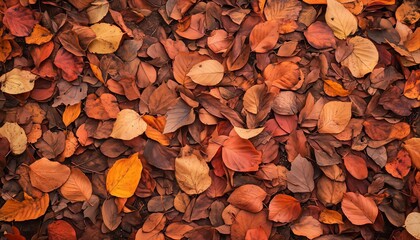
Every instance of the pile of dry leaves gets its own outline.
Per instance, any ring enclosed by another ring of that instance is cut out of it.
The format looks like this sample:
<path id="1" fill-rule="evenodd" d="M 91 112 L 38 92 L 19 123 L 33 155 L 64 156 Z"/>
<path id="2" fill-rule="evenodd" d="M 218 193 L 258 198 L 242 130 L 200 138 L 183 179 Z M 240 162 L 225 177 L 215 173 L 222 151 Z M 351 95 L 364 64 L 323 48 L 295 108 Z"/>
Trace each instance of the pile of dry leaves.
<path id="1" fill-rule="evenodd" d="M 420 238 L 420 68 L 419 2 L 414 0 L 209 0 L 0 0 L 0 169 L 1 175 L 0 230 L 8 240 L 37 239 L 64 240 L 124 239 L 147 240 L 181 239 L 204 240 L 257 240 L 316 239 L 320 240 L 383 239 L 406 240 Z"/>

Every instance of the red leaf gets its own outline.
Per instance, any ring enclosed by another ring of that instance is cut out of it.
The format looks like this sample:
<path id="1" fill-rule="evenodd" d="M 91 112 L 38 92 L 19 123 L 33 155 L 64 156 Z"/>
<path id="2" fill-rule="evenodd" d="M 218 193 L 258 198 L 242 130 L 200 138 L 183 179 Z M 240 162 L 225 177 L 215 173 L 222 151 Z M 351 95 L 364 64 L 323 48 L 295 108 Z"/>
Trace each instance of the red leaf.
<path id="1" fill-rule="evenodd" d="M 63 48 L 61 48 L 57 53 L 54 60 L 54 65 L 61 69 L 62 71 L 62 76 L 65 80 L 69 81 L 73 81 L 77 79 L 79 74 L 83 71 L 84 62 L 83 61 L 83 57 L 78 57 L 72 54 Z"/>
<path id="2" fill-rule="evenodd" d="M 262 156 L 261 152 L 257 151 L 254 146 L 249 140 L 240 138 L 239 136 L 231 136 L 223 143 L 222 154 L 223 161 L 226 166 L 230 169 L 235 171 L 242 172 L 257 171 L 262 160 Z"/>
<path id="3" fill-rule="evenodd" d="M 343 157 L 345 167 L 351 175 L 357 179 L 361 180 L 366 179 L 368 175 L 368 171 L 365 159 L 353 154 L 349 154 Z"/>
<path id="4" fill-rule="evenodd" d="M 301 209 L 300 202 L 296 199 L 295 198 L 288 195 L 282 194 L 277 194 L 271 201 L 269 207 L 269 219 L 276 222 L 284 222 L 282 223 L 290 222 L 296 220 L 299 216 L 302 210 Z"/>
<path id="5" fill-rule="evenodd" d="M 378 209 L 373 199 L 364 196 L 358 193 L 350 192 L 345 193 L 342 201 L 342 209 L 347 218 L 355 225 L 373 224 L 375 221 L 378 214 Z"/>
<path id="6" fill-rule="evenodd" d="M 19 3 L 7 9 L 4 14 L 3 21 L 4 25 L 9 29 L 12 34 L 18 37 L 24 37 L 30 35 L 35 25 L 38 21 L 34 19 L 33 12 L 28 8 L 22 7 Z"/>
<path id="7" fill-rule="evenodd" d="M 67 222 L 63 220 L 58 220 L 48 225 L 48 239 L 51 240 L 76 240 L 76 233 L 73 227 Z"/>

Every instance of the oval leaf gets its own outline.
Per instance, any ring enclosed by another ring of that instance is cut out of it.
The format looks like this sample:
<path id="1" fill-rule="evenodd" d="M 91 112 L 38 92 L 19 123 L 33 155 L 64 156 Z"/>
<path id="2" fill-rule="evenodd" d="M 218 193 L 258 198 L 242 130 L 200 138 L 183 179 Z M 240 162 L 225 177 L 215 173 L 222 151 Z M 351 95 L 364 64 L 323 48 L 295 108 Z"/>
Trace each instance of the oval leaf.
<path id="1" fill-rule="evenodd" d="M 299 201 L 293 197 L 290 196 L 285 194 L 277 194 L 271 201 L 269 207 L 269 219 L 276 222 L 280 222 L 285 223 L 290 222 L 296 220 L 299 216 L 302 210 Z"/>
<path id="2" fill-rule="evenodd" d="M 232 192 L 227 201 L 239 209 L 245 210 L 249 212 L 257 213 L 263 209 L 263 200 L 266 198 L 267 194 L 262 188 L 252 184 L 247 184 L 239 187 Z"/>
<path id="3" fill-rule="evenodd" d="M 417 239 L 420 239 L 420 213 L 418 212 L 413 212 L 409 214 L 408 215 L 404 224 L 405 229 L 414 237 Z"/>
<path id="4" fill-rule="evenodd" d="M 70 175 L 71 171 L 69 167 L 58 162 L 51 161 L 46 158 L 43 158 L 36 161 L 29 166 L 30 169 L 29 174 L 32 185 L 40 190 L 44 192 L 50 192 L 58 188 L 64 184 L 68 179 Z"/>
<path id="5" fill-rule="evenodd" d="M 97 23 L 90 27 L 96 35 L 96 38 L 89 44 L 88 49 L 91 53 L 105 54 L 109 54 L 114 52 L 118 49 L 121 39 L 124 34 L 119 27 L 106 23 Z"/>
<path id="6" fill-rule="evenodd" d="M 16 123 L 12 123 L 6 122 L 0 129 L 0 136 L 1 136 L 7 139 L 10 144 L 10 148 L 13 154 L 20 154 L 24 152 L 26 150 L 27 146 L 27 137 L 23 128 L 22 128 Z"/>
<path id="7" fill-rule="evenodd" d="M 187 76 L 191 78 L 193 82 L 205 86 L 214 86 L 218 84 L 223 78 L 224 72 L 224 68 L 222 64 L 215 60 L 206 60 L 198 63 L 193 66 L 188 73 Z"/>
<path id="8" fill-rule="evenodd" d="M 230 169 L 235 171 L 242 172 L 257 171 L 262 160 L 262 156 L 261 152 L 257 151 L 254 146 L 249 140 L 240 138 L 239 136 L 231 136 L 223 143 L 222 152 L 222 156 L 224 164 Z"/>
<path id="9" fill-rule="evenodd" d="M 368 73 L 372 72 L 374 68 L 378 63 L 379 57 L 378 51 L 373 43 L 368 39 L 358 36 L 350 38 L 349 43 L 353 45 L 353 50 L 351 54 L 345 59 L 340 63 L 349 69 L 353 76 L 357 78 L 361 78 Z"/>
<path id="10" fill-rule="evenodd" d="M 186 156 L 175 159 L 175 176 L 180 188 L 186 193 L 190 195 L 199 194 L 205 191 L 211 184 L 211 178 L 209 174 L 210 169 L 207 164 L 204 160 L 200 160 L 196 155 L 189 155 L 191 156 Z"/>
<path id="11" fill-rule="evenodd" d="M 339 2 L 335 0 L 327 0 L 327 7 L 325 15 L 326 22 L 330 27 L 333 31 L 335 36 L 340 39 L 346 39 L 348 35 L 354 34 L 357 30 L 358 26 L 357 19 L 354 15 Z"/>
<path id="12" fill-rule="evenodd" d="M 106 188 L 109 193 L 114 196 L 122 198 L 127 198 L 131 197 L 134 193 L 140 180 L 143 167 L 137 152 L 128 158 L 121 159 L 116 161 L 109 171 L 106 178 Z"/>
<path id="13" fill-rule="evenodd" d="M 344 164 L 346 168 L 351 175 L 357 179 L 362 180 L 367 178 L 368 176 L 368 171 L 365 159 L 356 155 L 352 154 L 347 155 L 343 157 Z"/>
<path id="14" fill-rule="evenodd" d="M 62 118 L 64 123 L 66 127 L 68 126 L 78 118 L 81 112 L 81 102 L 80 102 L 77 104 L 66 106 L 65 110 L 64 110 Z"/>
<path id="15" fill-rule="evenodd" d="M 19 94 L 31 91 L 34 87 L 35 83 L 35 80 L 39 77 L 36 75 L 31 73 L 30 71 L 22 70 L 15 68 L 14 69 L 4 74 L 0 77 L 1 89 L 3 92 L 11 94 Z"/>
<path id="16" fill-rule="evenodd" d="M 117 118 L 112 130 L 111 137 L 124 140 L 130 140 L 138 136 L 139 136 L 145 132 L 147 128 L 147 124 L 137 112 L 133 110 L 129 109 L 124 109 L 118 113 Z"/>
<path id="17" fill-rule="evenodd" d="M 92 185 L 89 179 L 80 169 L 76 168 L 72 168 L 71 173 L 67 181 L 61 186 L 60 191 L 63 196 L 67 199 L 73 202 L 80 201 L 87 201 L 91 198 L 92 194 Z"/>
<path id="18" fill-rule="evenodd" d="M 342 205 L 342 209 L 347 218 L 355 225 L 373 224 L 375 221 L 378 214 L 378 209 L 373 199 L 364 196 L 358 193 L 350 192 L 344 194 Z"/>
<path id="19" fill-rule="evenodd" d="M 253 51 L 259 53 L 265 53 L 273 49 L 277 43 L 279 36 L 279 34 L 277 30 L 278 28 L 278 24 L 276 20 L 270 20 L 272 21 L 263 22 L 256 25 L 252 30 L 250 34 L 249 39 L 252 52 Z"/>
<path id="20" fill-rule="evenodd" d="M 43 194 L 42 198 L 36 199 L 31 199 L 33 198 L 26 199 L 21 202 L 14 199 L 7 200 L 0 210 L 0 221 L 24 221 L 29 220 L 36 219 L 41 216 L 44 215 L 49 206 L 49 194 Z"/>
<path id="21" fill-rule="evenodd" d="M 287 188 L 294 193 L 298 193 L 311 192 L 314 188 L 314 170 L 312 165 L 307 159 L 302 157 L 298 155 L 291 164 L 291 171 L 287 171 Z"/>
<path id="22" fill-rule="evenodd" d="M 349 122 L 351 118 L 352 112 L 351 114 L 351 109 L 352 103 L 350 102 L 331 101 L 331 102 L 326 103 L 321 111 L 320 116 L 318 123 L 318 131 L 321 133 L 339 133 L 343 131 Z"/>

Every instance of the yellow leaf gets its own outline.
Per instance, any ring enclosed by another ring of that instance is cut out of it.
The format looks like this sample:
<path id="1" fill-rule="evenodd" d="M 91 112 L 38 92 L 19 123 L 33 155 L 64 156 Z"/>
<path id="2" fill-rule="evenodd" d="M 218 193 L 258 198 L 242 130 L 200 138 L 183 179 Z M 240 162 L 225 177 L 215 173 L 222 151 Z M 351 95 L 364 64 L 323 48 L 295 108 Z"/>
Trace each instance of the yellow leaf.
<path id="1" fill-rule="evenodd" d="M 0 136 L 6 137 L 8 141 L 9 141 L 11 150 L 12 150 L 12 153 L 17 155 L 22 153 L 26 150 L 27 144 L 27 137 L 23 128 L 22 128 L 16 123 L 12 123 L 6 122 L 0 129 Z"/>
<path id="2" fill-rule="evenodd" d="M 414 237 L 417 239 L 420 239 L 420 213 L 416 212 L 411 212 L 407 217 L 405 221 L 404 226 L 409 233 Z"/>
<path id="3" fill-rule="evenodd" d="M 80 169 L 76 168 L 72 168 L 71 173 L 67 181 L 61 186 L 60 191 L 63 196 L 67 199 L 73 202 L 82 201 L 87 201 L 91 198 L 92 194 L 92 185 L 89 179 Z"/>
<path id="4" fill-rule="evenodd" d="M 105 54 L 109 54 L 115 52 L 118 48 L 123 35 L 124 34 L 119 27 L 106 23 L 98 23 L 91 26 L 92 31 L 96 34 L 96 38 L 89 44 L 88 49 L 91 53 Z"/>
<path id="5" fill-rule="evenodd" d="M 121 159 L 116 161 L 109 171 L 106 178 L 106 186 L 107 190 L 111 195 L 122 198 L 127 198 L 131 197 L 134 193 L 140 180 L 143 167 L 137 152 L 128 158 Z"/>
<path id="6" fill-rule="evenodd" d="M 350 39 L 349 42 L 353 47 L 353 52 L 345 59 L 341 63 L 342 65 L 347 67 L 355 78 L 362 78 L 366 74 L 372 72 L 374 68 L 377 64 L 379 59 L 379 55 L 377 50 L 374 44 L 368 39 L 358 36 L 357 36 Z"/>
<path id="7" fill-rule="evenodd" d="M 333 210 L 325 209 L 322 211 L 321 212 L 319 217 L 319 221 L 326 224 L 343 224 L 342 217 L 342 215 L 338 212 Z"/>
<path id="8" fill-rule="evenodd" d="M 325 80 L 324 83 L 324 92 L 329 96 L 334 97 L 339 96 L 344 97 L 350 95 L 351 92 L 343 88 L 344 87 L 340 84 L 331 80 Z"/>
<path id="9" fill-rule="evenodd" d="M 333 31 L 335 36 L 340 39 L 346 39 L 350 35 L 356 32 L 358 27 L 357 18 L 347 9 L 342 4 L 335 0 L 327 0 L 327 7 L 325 15 L 326 22 Z"/>
<path id="10" fill-rule="evenodd" d="M 0 83 L 2 83 L 1 90 L 2 91 L 6 93 L 13 94 L 19 94 L 31 91 L 34 87 L 34 83 L 38 76 L 26 70 L 21 70 L 17 68 L 14 68 L 14 69 L 4 74 L 0 77 Z"/>
<path id="11" fill-rule="evenodd" d="M 254 137 L 260 134 L 264 129 L 264 127 L 253 129 L 247 129 L 238 127 L 234 127 L 235 131 L 241 138 L 245 139 L 249 139 Z"/>
<path id="12" fill-rule="evenodd" d="M 14 199 L 7 200 L 0 210 L 0 221 L 24 221 L 29 220 L 36 219 L 41 216 L 44 215 L 49 205 L 49 194 L 43 194 L 42 198 L 36 199 L 27 199 L 20 202 Z"/>
<path id="13" fill-rule="evenodd" d="M 62 118 L 64 123 L 66 127 L 68 126 L 77 119 L 81 112 L 81 102 L 78 103 L 73 105 L 66 106 L 65 110 L 64 110 Z"/>
<path id="14" fill-rule="evenodd" d="M 48 29 L 38 24 L 36 24 L 30 36 L 25 37 L 25 40 L 27 44 L 32 44 L 41 45 L 48 42 L 52 39 L 53 35 Z"/>
<path id="15" fill-rule="evenodd" d="M 420 138 L 412 138 L 405 141 L 403 147 L 406 149 L 410 156 L 413 164 L 415 165 L 417 169 L 420 169 Z"/>
<path id="16" fill-rule="evenodd" d="M 209 172 L 209 168 L 207 164 L 204 160 L 200 160 L 197 156 L 192 154 L 192 155 L 180 157 L 175 159 L 175 176 L 178 183 L 181 189 L 186 193 L 190 195 L 199 194 L 203 192 L 210 187 L 212 181 Z"/>
<path id="17" fill-rule="evenodd" d="M 351 109 L 352 103 L 350 102 L 331 101 L 331 102 L 326 103 L 321 111 L 319 120 L 318 121 L 318 133 L 339 133 L 343 131 L 349 122 L 351 118 L 352 112 L 351 114 Z"/>
<path id="18" fill-rule="evenodd" d="M 224 68 L 222 64 L 215 60 L 205 60 L 194 65 L 190 70 L 187 75 L 189 77 L 193 80 L 192 81 L 203 86 L 214 86 L 218 84 L 223 78 L 224 72 Z"/>
<path id="19" fill-rule="evenodd" d="M 148 125 L 146 129 L 145 133 L 147 137 L 154 140 L 158 142 L 162 145 L 164 146 L 168 146 L 170 144 L 170 140 L 168 136 L 162 133 L 164 129 L 164 127 L 166 123 L 166 118 L 163 116 L 154 117 L 149 115 L 146 115 L 142 117 L 143 119 Z"/>
<path id="20" fill-rule="evenodd" d="M 89 19 L 89 23 L 91 24 L 96 23 L 103 19 L 106 15 L 107 14 L 109 9 L 109 5 L 108 1 L 104 0 L 97 0 L 93 2 L 92 1 L 91 5 L 86 11 Z"/>
<path id="21" fill-rule="evenodd" d="M 110 136 L 114 138 L 125 140 L 130 140 L 142 134 L 146 131 L 147 124 L 141 117 L 138 113 L 133 110 L 129 109 L 124 109 L 118 113 L 116 121 L 114 124 L 112 132 Z"/>
<path id="22" fill-rule="evenodd" d="M 90 66 L 92 70 L 92 71 L 96 78 L 103 83 L 105 83 L 105 79 L 104 81 L 101 70 L 99 67 L 91 63 L 90 62 Z"/>

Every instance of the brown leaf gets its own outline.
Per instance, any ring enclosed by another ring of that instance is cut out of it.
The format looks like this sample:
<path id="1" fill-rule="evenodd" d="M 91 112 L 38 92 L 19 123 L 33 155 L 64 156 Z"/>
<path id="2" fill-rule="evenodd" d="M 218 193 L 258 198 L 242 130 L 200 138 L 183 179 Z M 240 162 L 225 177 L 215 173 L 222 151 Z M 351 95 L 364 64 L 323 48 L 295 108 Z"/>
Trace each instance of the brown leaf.
<path id="1" fill-rule="evenodd" d="M 180 128 L 180 127 L 191 124 L 195 121 L 195 117 L 194 110 L 186 104 L 185 104 L 183 100 L 179 99 L 178 100 L 175 105 L 172 106 L 167 113 L 166 122 L 165 127 L 163 132 L 164 134 L 174 132 Z"/>
<path id="2" fill-rule="evenodd" d="M 68 81 L 72 81 L 76 80 L 83 70 L 84 65 L 83 58 L 81 57 L 76 56 L 72 54 L 63 48 L 61 48 L 57 53 L 54 59 L 54 65 L 60 69 L 61 69 L 62 75 L 63 78 Z"/>
<path id="3" fill-rule="evenodd" d="M 269 21 L 257 24 L 252 30 L 250 34 L 249 39 L 252 52 L 253 51 L 259 53 L 265 53 L 273 49 L 277 43 L 277 41 L 279 37 L 279 35 L 277 31 L 274 30 L 278 28 L 278 24 L 276 20 L 272 20 L 270 21 Z"/>
<path id="4" fill-rule="evenodd" d="M 347 188 L 345 183 L 343 182 L 334 181 L 324 176 L 318 180 L 317 185 L 317 196 L 320 201 L 326 206 L 333 205 L 340 203 L 343 197 L 343 194 L 346 192 Z"/>
<path id="5" fill-rule="evenodd" d="M 205 191 L 211 184 L 211 178 L 209 175 L 210 170 L 207 164 L 203 159 L 199 159 L 196 155 L 193 154 L 189 155 L 185 155 L 175 159 L 175 177 L 178 183 L 180 188 L 186 193 L 190 195 L 199 194 Z"/>
<path id="6" fill-rule="evenodd" d="M 392 175 L 394 177 L 402 179 L 410 172 L 411 164 L 411 158 L 409 154 L 405 149 L 402 149 L 398 152 L 397 156 L 388 161 L 385 166 L 386 171 Z"/>
<path id="7" fill-rule="evenodd" d="M 300 73 L 299 66 L 295 63 L 286 61 L 278 64 L 270 64 L 264 69 L 263 73 L 264 79 L 265 77 L 266 82 L 270 89 L 273 87 L 284 90 L 296 90 L 300 88 L 303 82 L 303 79 L 300 79 Z"/>
<path id="8" fill-rule="evenodd" d="M 267 1 L 264 8 L 264 14 L 267 20 L 271 20 L 275 19 L 278 20 L 282 19 L 293 20 L 297 20 L 297 19 L 302 8 L 301 2 L 294 0 L 290 1 L 286 0 L 267 0 Z"/>
<path id="9" fill-rule="evenodd" d="M 35 25 L 38 21 L 34 17 L 33 12 L 28 8 L 22 7 L 19 3 L 7 9 L 4 13 L 3 22 L 5 26 L 9 29 L 12 34 L 18 37 L 24 37 L 30 35 Z"/>
<path id="10" fill-rule="evenodd" d="M 105 225 L 108 229 L 112 231 L 116 229 L 121 223 L 122 219 L 121 215 L 118 212 L 117 206 L 115 203 L 114 198 L 110 198 L 110 199 L 105 200 L 102 206 L 101 210 L 103 221 Z"/>
<path id="11" fill-rule="evenodd" d="M 196 85 L 187 74 L 195 64 L 208 59 L 208 57 L 199 55 L 197 52 L 192 52 L 190 53 L 181 53 L 176 56 L 173 62 L 173 72 L 175 80 L 187 88 L 194 88 Z"/>
<path id="12" fill-rule="evenodd" d="M 108 120 L 113 118 L 115 119 L 120 111 L 119 107 L 118 106 L 116 97 L 114 95 L 107 93 L 103 93 L 98 99 L 97 95 L 93 94 L 89 94 L 87 97 L 84 110 L 89 117 L 100 120 Z"/>
<path id="13" fill-rule="evenodd" d="M 232 192 L 228 199 L 228 202 L 238 208 L 250 212 L 255 213 L 260 212 L 263 208 L 263 203 L 262 201 L 266 198 L 267 194 L 263 189 L 255 185 L 251 184 L 247 184 L 239 187 Z"/>
<path id="14" fill-rule="evenodd" d="M 318 49 L 322 49 L 331 47 L 335 48 L 336 46 L 336 40 L 332 31 L 325 22 L 316 21 L 308 27 L 304 34 L 307 40 L 311 46 Z"/>
<path id="15" fill-rule="evenodd" d="M 302 157 L 303 156 L 298 155 L 291 164 L 291 170 L 287 172 L 287 188 L 294 193 L 304 192 L 311 192 L 314 188 L 314 180 L 313 182 L 314 174 L 314 170 L 312 165 L 307 159 Z"/>
<path id="16" fill-rule="evenodd" d="M 87 201 L 91 198 L 92 194 L 92 185 L 89 179 L 82 171 L 77 168 L 71 168 L 71 172 L 69 177 L 65 183 L 61 186 L 60 191 L 63 196 L 67 199 L 73 202 L 80 201 Z"/>
<path id="17" fill-rule="evenodd" d="M 351 118 L 352 113 L 351 112 L 351 106 L 352 106 L 351 102 L 332 101 L 327 103 L 326 103 L 322 109 L 318 123 L 318 132 L 323 133 L 339 133 L 343 131 L 349 122 Z"/>
<path id="18" fill-rule="evenodd" d="M 322 224 L 317 220 L 311 216 L 305 216 L 301 218 L 300 217 L 299 222 L 298 222 L 290 226 L 293 233 L 299 236 L 304 236 L 310 239 L 313 239 L 322 235 L 323 231 Z"/>
<path id="19" fill-rule="evenodd" d="M 319 217 L 319 221 L 326 224 L 343 224 L 342 215 L 338 212 L 334 210 L 325 209 L 323 210 L 322 210 Z"/>
<path id="20" fill-rule="evenodd" d="M 245 239 L 246 240 L 268 240 L 268 235 L 267 237 L 266 233 L 262 227 L 257 228 L 249 229 L 246 234 Z"/>

